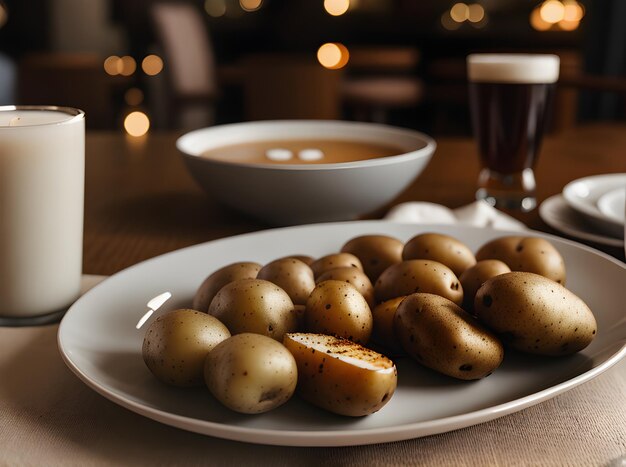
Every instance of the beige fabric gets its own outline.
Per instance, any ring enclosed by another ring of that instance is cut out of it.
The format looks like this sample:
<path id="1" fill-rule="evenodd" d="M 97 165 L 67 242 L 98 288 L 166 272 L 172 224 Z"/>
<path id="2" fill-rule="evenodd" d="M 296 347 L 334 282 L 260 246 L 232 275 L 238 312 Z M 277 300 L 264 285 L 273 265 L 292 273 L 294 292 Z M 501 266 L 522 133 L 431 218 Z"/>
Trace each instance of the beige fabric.
<path id="1" fill-rule="evenodd" d="M 52 326 L 0 329 L 0 465 L 161 465 L 165 464 L 242 465 L 402 465 L 531 465 L 574 466 L 625 465 L 618 458 L 626 453 L 626 363 L 622 363 L 594 380 L 556 398 L 512 415 L 477 426 L 441 435 L 390 444 L 343 448 L 286 448 L 231 442 L 186 432 L 160 424 L 121 408 L 92 391 L 72 374 L 62 361 L 56 345 L 57 324 Z"/>

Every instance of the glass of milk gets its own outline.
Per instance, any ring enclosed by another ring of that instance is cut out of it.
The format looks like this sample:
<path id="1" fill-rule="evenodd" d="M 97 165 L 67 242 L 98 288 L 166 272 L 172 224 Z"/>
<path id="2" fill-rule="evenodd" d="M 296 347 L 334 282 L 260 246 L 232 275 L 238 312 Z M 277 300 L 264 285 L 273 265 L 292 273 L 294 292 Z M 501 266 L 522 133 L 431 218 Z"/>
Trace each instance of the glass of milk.
<path id="1" fill-rule="evenodd" d="M 60 107 L 12 106 L 0 106 L 0 318 L 25 318 L 38 317 L 64 309 L 79 296 L 81 283 L 84 189 L 85 115 L 81 110 Z"/>

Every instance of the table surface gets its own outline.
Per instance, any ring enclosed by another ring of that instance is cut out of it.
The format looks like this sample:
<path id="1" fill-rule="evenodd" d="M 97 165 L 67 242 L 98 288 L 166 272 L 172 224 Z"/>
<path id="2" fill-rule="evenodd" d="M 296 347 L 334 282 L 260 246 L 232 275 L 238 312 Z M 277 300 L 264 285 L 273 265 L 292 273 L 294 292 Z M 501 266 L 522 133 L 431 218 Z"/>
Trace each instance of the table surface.
<path id="1" fill-rule="evenodd" d="M 75 464 L 79 465 L 185 463 L 318 465 L 323 462 L 346 465 L 378 464 L 515 465 L 625 465 L 626 442 L 626 364 L 622 362 L 594 380 L 546 402 L 511 415 L 476 426 L 431 437 L 388 444 L 346 448 L 279 448 L 226 441 L 178 430 L 144 418 L 115 405 L 87 388 L 64 366 L 56 346 L 57 324 L 37 327 L 0 328 L 0 459 L 2 465 Z M 174 146 L 177 134 L 155 132 L 137 140 L 118 133 L 87 133 L 84 256 L 84 273 L 108 275 L 141 261 L 178 248 L 227 236 L 271 227 L 224 208 L 198 188 L 187 172 Z M 539 202 L 560 191 L 567 182 L 584 176 L 626 171 L 626 126 L 605 124 L 581 127 L 546 139 L 536 170 Z M 473 202 L 479 161 L 471 139 L 438 139 L 438 150 L 426 170 L 394 203 L 417 200 L 440 203 L 452 208 Z M 515 216 L 532 228 L 553 233 L 534 212 Z M 623 260 L 623 250 L 604 247 L 604 251 Z M 385 208 L 367 217 L 381 217 Z"/>

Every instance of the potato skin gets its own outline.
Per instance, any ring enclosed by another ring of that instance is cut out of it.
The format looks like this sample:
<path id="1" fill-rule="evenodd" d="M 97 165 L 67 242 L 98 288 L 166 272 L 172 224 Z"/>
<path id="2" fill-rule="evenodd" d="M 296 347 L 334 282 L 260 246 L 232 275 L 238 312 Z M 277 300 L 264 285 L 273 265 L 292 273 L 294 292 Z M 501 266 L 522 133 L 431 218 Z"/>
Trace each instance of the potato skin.
<path id="1" fill-rule="evenodd" d="M 285 335 L 284 344 L 294 356 L 298 369 L 298 381 L 297 392 L 305 400 L 317 406 L 338 414 L 356 417 L 368 415 L 381 409 L 392 397 L 397 385 L 397 371 L 393 362 L 384 356 L 348 340 L 326 335 L 297 333 Z M 354 362 L 361 361 L 360 365 Z"/>
<path id="2" fill-rule="evenodd" d="M 446 266 L 438 262 L 429 260 L 407 260 L 390 267 L 381 274 L 374 287 L 376 299 L 380 302 L 418 292 L 431 293 L 445 297 L 459 305 L 463 302 L 463 289 L 456 275 Z"/>
<path id="3" fill-rule="evenodd" d="M 542 238 L 515 236 L 508 236 L 495 239 L 482 246 L 475 255 L 478 261 L 489 259 L 497 259 L 507 264 L 512 271 L 518 271 L 536 273 L 563 285 L 566 281 L 566 273 L 564 261 L 557 249 L 548 241 Z"/>
<path id="4" fill-rule="evenodd" d="M 353 267 L 342 267 L 327 271 L 318 277 L 317 282 L 322 282 L 326 280 L 335 280 L 344 281 L 354 286 L 366 300 L 371 309 L 375 305 L 374 292 L 374 288 L 369 278 L 364 272 Z"/>
<path id="5" fill-rule="evenodd" d="M 474 299 L 477 291 L 484 282 L 491 278 L 504 273 L 511 272 L 511 270 L 506 264 L 499 260 L 483 260 L 478 262 L 473 266 L 464 271 L 459 278 L 463 289 L 464 296 L 463 305 L 463 309 L 473 314 L 474 306 Z"/>
<path id="6" fill-rule="evenodd" d="M 417 293 L 407 296 L 398 307 L 395 316 L 395 330 L 402 346 L 416 361 L 425 366 L 452 377 L 464 380 L 475 380 L 489 375 L 501 364 L 504 354 L 503 347 L 497 337 L 483 326 L 473 317 L 448 299 L 433 294 Z"/>
<path id="7" fill-rule="evenodd" d="M 523 272 L 511 272 L 488 279 L 479 289 L 475 298 L 475 309 L 477 317 L 502 338 L 504 343 L 518 350 L 535 354 L 558 356 L 571 354 L 581 350 L 591 343 L 596 334 L 597 326 L 593 313 L 581 299 L 561 285 L 538 274 Z"/>
<path id="8" fill-rule="evenodd" d="M 297 382 L 297 365 L 292 355 L 281 343 L 263 335 L 248 333 L 242 333 L 225 340 L 215 347 L 207 356 L 204 367 L 205 382 L 211 393 L 225 406 L 240 413 L 253 414 L 266 412 L 287 402 L 294 393 Z"/>
<path id="9" fill-rule="evenodd" d="M 223 267 L 209 275 L 203 282 L 198 289 L 193 300 L 192 308 L 207 313 L 211 301 L 220 289 L 225 285 L 235 280 L 251 278 L 252 279 L 256 278 L 258 273 L 261 268 L 260 264 L 252 262 L 238 262 Z"/>
<path id="10" fill-rule="evenodd" d="M 384 235 L 365 235 L 353 238 L 344 244 L 341 249 L 341 252 L 351 253 L 358 258 L 361 262 L 365 273 L 369 278 L 371 282 L 375 282 L 382 272 L 390 266 L 402 261 L 402 250 L 404 246 L 403 242 L 396 238 Z"/>
<path id="11" fill-rule="evenodd" d="M 209 314 L 216 317 L 226 325 L 232 334 L 237 334 L 249 332 L 265 335 L 281 342 L 285 333 L 297 330 L 298 320 L 293 304 L 287 293 L 275 284 L 259 279 L 241 279 L 227 284 L 220 290 L 212 301 L 209 308 Z"/>
<path id="12" fill-rule="evenodd" d="M 256 278 L 269 281 L 277 285 L 287 292 L 293 303 L 299 305 L 305 304 L 308 297 L 315 286 L 315 282 L 313 272 L 309 266 L 300 260 L 293 258 L 283 258 L 271 262 L 262 267 Z"/>
<path id="13" fill-rule="evenodd" d="M 415 236 L 406 243 L 402 252 L 402 260 L 425 259 L 436 261 L 445 265 L 451 269 L 458 278 L 464 271 L 476 263 L 476 259 L 470 249 L 463 243 L 457 239 L 447 235 L 436 233 L 425 233 Z"/>
<path id="14" fill-rule="evenodd" d="M 208 353 L 218 344 L 229 337 L 230 333 L 226 326 L 214 317 L 198 311 L 189 309 L 179 309 L 167 313 L 159 317 L 149 326 L 144 337 L 142 349 L 142 355 L 145 363 L 152 373 L 161 381 L 172 385 L 184 387 L 201 385 L 203 380 L 203 371 L 204 361 Z"/>
<path id="15" fill-rule="evenodd" d="M 313 291 L 306 303 L 305 316 L 305 329 L 309 332 L 334 335 L 348 339 L 355 342 L 364 344 L 368 342 L 371 335 L 373 324 L 371 311 L 364 297 L 359 293 L 357 289 L 347 282 L 334 280 L 328 280 L 319 283 Z"/>
<path id="16" fill-rule="evenodd" d="M 373 325 L 372 341 L 384 347 L 395 354 L 405 354 L 401 346 L 396 335 L 394 327 L 394 318 L 397 308 L 406 296 L 401 296 L 382 302 L 372 309 Z"/>
<path id="17" fill-rule="evenodd" d="M 360 261 L 355 255 L 348 253 L 337 253 L 324 256 L 314 261 L 310 266 L 313 271 L 315 278 L 317 278 L 327 271 L 340 267 L 354 267 L 363 270 L 363 267 Z"/>

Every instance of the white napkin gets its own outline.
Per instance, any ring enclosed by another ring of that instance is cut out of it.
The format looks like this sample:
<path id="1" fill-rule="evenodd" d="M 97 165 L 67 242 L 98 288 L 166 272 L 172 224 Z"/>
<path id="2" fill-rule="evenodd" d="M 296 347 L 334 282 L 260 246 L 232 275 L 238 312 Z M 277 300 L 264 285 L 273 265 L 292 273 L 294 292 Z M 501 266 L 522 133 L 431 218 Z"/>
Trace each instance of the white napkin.
<path id="1" fill-rule="evenodd" d="M 525 230 L 526 226 L 512 217 L 496 209 L 484 201 L 477 201 L 467 205 L 453 210 L 438 204 L 426 202 L 407 202 L 395 206 L 386 214 L 385 219 L 400 222 L 419 223 L 456 224 L 507 230 Z"/>

